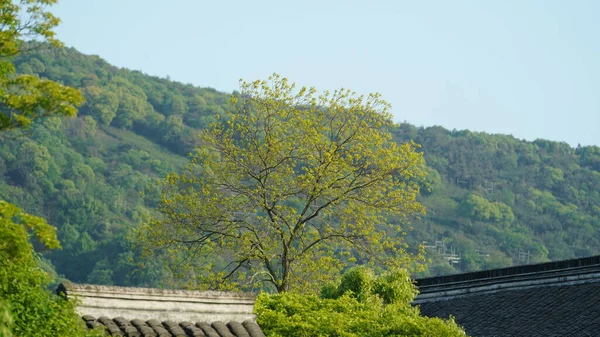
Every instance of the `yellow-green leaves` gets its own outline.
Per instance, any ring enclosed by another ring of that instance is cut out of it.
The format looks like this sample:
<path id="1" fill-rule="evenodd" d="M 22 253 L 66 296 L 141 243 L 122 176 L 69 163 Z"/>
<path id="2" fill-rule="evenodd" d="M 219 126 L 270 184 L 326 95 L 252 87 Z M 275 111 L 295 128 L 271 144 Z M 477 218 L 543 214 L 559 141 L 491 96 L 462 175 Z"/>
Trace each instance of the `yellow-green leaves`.
<path id="1" fill-rule="evenodd" d="M 148 248 L 177 247 L 176 252 L 193 254 L 206 248 L 210 241 L 212 253 L 225 257 L 227 262 L 213 273 L 223 273 L 225 282 L 241 273 L 248 275 L 246 287 L 264 287 L 280 291 L 295 290 L 314 292 L 352 260 L 359 256 L 363 262 L 378 259 L 378 264 L 397 264 L 406 254 L 398 236 L 392 242 L 386 234 L 399 231 L 397 227 L 387 224 L 386 217 L 392 214 L 409 217 L 423 212 L 423 208 L 416 200 L 420 183 L 425 177 L 422 158 L 415 143 L 395 144 L 384 127 L 391 124 L 388 103 L 382 100 L 379 94 L 360 96 L 346 89 L 318 94 L 314 88 L 296 89 L 294 84 L 274 74 L 268 81 L 241 82 L 241 93 L 233 104 L 236 108 L 226 121 L 220 121 L 202 135 L 202 147 L 193 153 L 191 162 L 183 173 L 170 175 L 165 181 L 159 210 L 163 216 L 148 227 L 144 240 Z M 381 259 L 385 250 L 389 258 Z"/>
<path id="2" fill-rule="evenodd" d="M 52 29 L 58 25 L 60 20 L 45 10 L 46 6 L 54 4 L 56 0 L 23 0 L 19 1 L 5 0 L 0 0 L 0 100 L 2 107 L 0 111 L 0 130 L 5 130 L 29 127 L 33 121 L 40 118 L 54 115 L 63 116 L 74 116 L 77 112 L 77 107 L 83 103 L 83 97 L 76 89 L 64 86 L 56 82 L 29 75 L 15 75 L 15 69 L 10 58 L 22 52 L 22 40 L 36 39 L 49 42 L 56 47 L 62 46 L 60 42 L 54 38 L 55 34 Z"/>
<path id="3" fill-rule="evenodd" d="M 363 268 L 349 269 L 343 276 L 340 284 L 331 284 L 324 287 L 320 297 L 313 295 L 301 295 L 293 292 L 271 295 L 263 293 L 258 296 L 255 308 L 259 324 L 266 335 L 287 337 L 322 336 L 372 337 L 401 336 L 443 336 L 462 337 L 467 336 L 453 320 L 445 320 L 420 316 L 419 309 L 410 305 L 416 291 L 407 271 L 400 270 L 375 277 L 369 269 Z"/>
<path id="4" fill-rule="evenodd" d="M 71 301 L 65 301 L 46 290 L 50 277 L 38 265 L 32 243 L 32 238 L 51 249 L 61 248 L 56 236 L 56 229 L 50 225 L 42 218 L 25 213 L 14 205 L 0 200 L 0 336 L 48 336 L 52 335 L 71 336 L 100 336 L 99 332 L 87 332 L 81 320 L 75 311 L 75 303 Z"/>
<path id="5" fill-rule="evenodd" d="M 56 115 L 67 116 L 75 116 L 77 112 L 77 106 L 83 103 L 83 97 L 78 90 L 60 84 L 49 80 L 40 79 L 37 77 L 29 75 L 21 75 L 13 78 L 0 79 L 0 100 L 3 104 L 3 110 L 0 114 L 0 130 L 29 127 L 34 120 L 44 117 Z"/>
<path id="6" fill-rule="evenodd" d="M 50 225 L 42 218 L 22 212 L 18 207 L 0 199 L 0 259 L 6 263 L 20 263 L 33 259 L 33 247 L 29 240 L 30 231 L 36 239 L 50 249 L 60 248 L 56 233 L 56 228 Z"/>
<path id="7" fill-rule="evenodd" d="M 18 207 L 0 199 L 0 336 L 100 336 L 103 332 L 98 331 L 88 332 L 75 310 L 75 302 L 65 301 L 46 290 L 51 278 L 38 266 L 31 238 L 51 249 L 61 248 L 56 233 L 56 228 L 50 225 L 42 218 L 22 212 Z M 48 42 L 57 47 L 61 45 L 54 37 L 53 28 L 58 24 L 59 20 L 43 8 L 47 5 L 55 4 L 56 0 L 0 0 L 0 132 L 17 128 L 27 128 L 35 120 L 43 117 L 55 115 L 64 116 L 73 116 L 77 113 L 76 107 L 83 102 L 83 98 L 78 91 L 55 82 L 28 75 L 17 76 L 10 58 L 22 51 L 21 46 L 22 39 L 36 39 Z M 45 174 L 47 170 L 47 162 L 33 160 L 39 174 Z M 25 143 L 33 153 L 39 150 L 34 143 Z"/>

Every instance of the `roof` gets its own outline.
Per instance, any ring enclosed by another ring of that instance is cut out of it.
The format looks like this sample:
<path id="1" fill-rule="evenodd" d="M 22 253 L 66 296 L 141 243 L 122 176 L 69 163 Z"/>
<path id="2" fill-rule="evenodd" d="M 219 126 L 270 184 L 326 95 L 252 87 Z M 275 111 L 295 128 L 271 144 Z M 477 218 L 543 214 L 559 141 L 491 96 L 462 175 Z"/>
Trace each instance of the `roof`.
<path id="1" fill-rule="evenodd" d="M 253 313 L 255 294 L 211 291 L 194 291 L 146 288 L 121 287 L 81 284 L 64 283 L 59 285 L 57 292 L 69 298 L 76 297 L 79 301 L 77 309 L 89 328 L 104 327 L 108 335 L 117 336 L 158 336 L 162 337 L 173 336 L 241 337 L 265 337 L 256 322 L 256 317 Z"/>
<path id="2" fill-rule="evenodd" d="M 226 323 L 219 321 L 210 323 L 204 322 L 197 322 L 195 323 L 186 321 L 178 322 L 168 320 L 162 322 L 156 319 L 151 319 L 146 321 L 138 319 L 129 320 L 121 317 L 111 319 L 105 316 L 97 318 L 89 315 L 84 315 L 83 318 L 89 328 L 102 327 L 106 329 L 108 335 L 115 336 L 140 337 L 147 337 L 151 336 L 156 337 L 186 336 L 229 337 L 265 337 L 258 325 L 253 320 L 247 320 L 241 323 L 236 321 Z"/>
<path id="3" fill-rule="evenodd" d="M 468 335 L 476 337 L 509 336 L 568 336 L 572 337 L 600 335 L 600 256 L 585 258 L 453 275 L 416 280 L 420 293 L 414 302 L 425 316 L 447 318 L 452 315 L 458 324 L 463 326 Z"/>

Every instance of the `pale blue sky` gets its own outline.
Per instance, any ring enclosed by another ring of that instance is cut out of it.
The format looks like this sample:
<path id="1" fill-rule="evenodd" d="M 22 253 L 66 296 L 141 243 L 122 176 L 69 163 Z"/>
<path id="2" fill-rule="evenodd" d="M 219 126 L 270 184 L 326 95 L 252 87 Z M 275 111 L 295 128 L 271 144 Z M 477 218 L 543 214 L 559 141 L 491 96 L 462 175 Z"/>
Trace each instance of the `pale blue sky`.
<path id="1" fill-rule="evenodd" d="M 57 30 L 59 39 L 85 53 L 98 55 L 115 65 L 204 87 L 211 87 L 227 92 L 237 89 L 239 79 L 263 79 L 276 72 L 302 85 L 312 85 L 321 90 L 347 87 L 360 93 L 379 92 L 392 104 L 396 122 L 407 121 L 411 124 L 510 134 L 529 140 L 541 138 L 567 142 L 572 145 L 600 145 L 600 1 L 591 0 L 553 1 L 549 0 L 443 1 L 304 1 L 96 0 L 59 0 L 59 4 L 51 10 L 64 21 Z"/>

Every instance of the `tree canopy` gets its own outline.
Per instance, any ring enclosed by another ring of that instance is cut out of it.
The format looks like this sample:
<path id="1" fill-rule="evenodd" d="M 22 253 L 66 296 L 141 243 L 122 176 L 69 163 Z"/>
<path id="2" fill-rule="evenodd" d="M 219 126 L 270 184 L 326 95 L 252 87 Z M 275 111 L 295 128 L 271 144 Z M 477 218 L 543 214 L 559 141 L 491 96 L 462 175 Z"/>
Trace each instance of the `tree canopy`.
<path id="1" fill-rule="evenodd" d="M 130 286 L 165 286 L 171 283 L 171 271 L 158 255 L 142 260 L 139 249 L 132 249 L 128 238 L 133 228 L 139 228 L 154 212 L 160 200 L 161 180 L 170 172 L 181 173 L 188 160 L 185 156 L 202 143 L 198 136 L 215 121 L 228 119 L 226 111 L 233 110 L 228 94 L 112 66 L 97 56 L 85 55 L 72 48 L 55 49 L 25 41 L 23 48 L 31 51 L 14 56 L 14 64 L 18 74 L 30 74 L 81 89 L 87 99 L 76 118 L 45 118 L 32 124 L 25 137 L 6 137 L 0 141 L 0 198 L 17 205 L 27 213 L 42 216 L 57 227 L 63 249 L 44 252 L 48 267 L 72 281 Z M 426 165 L 426 189 L 422 189 L 418 200 L 427 210 L 427 214 L 414 222 L 404 239 L 410 251 L 424 243 L 431 263 L 427 270 L 414 276 L 437 275 L 521 264 L 551 261 L 600 254 L 600 147 L 594 146 L 572 147 L 565 143 L 543 140 L 527 141 L 508 136 L 431 127 L 420 127 L 402 123 L 388 127 L 395 142 L 402 144 L 413 140 L 420 145 Z M 145 95 L 147 104 L 133 105 L 148 111 L 127 115 L 131 123 L 115 119 L 121 98 L 127 103 L 141 99 Z M 391 216 L 388 222 L 402 224 L 402 218 Z M 215 263 L 225 266 L 225 256 L 218 256 Z M 128 88 L 119 95 L 112 88 Z M 448 262 L 453 253 L 461 258 Z M 185 276 L 193 280 L 194 272 Z"/>
<path id="2" fill-rule="evenodd" d="M 388 112 L 389 105 L 376 94 L 361 97 L 346 89 L 317 95 L 315 88 L 302 88 L 298 90 L 284 78 L 274 74 L 268 81 L 242 82 L 240 95 L 236 97 L 235 108 L 230 117 L 215 124 L 202 136 L 202 145 L 193 153 L 191 162 L 181 174 L 171 174 L 166 178 L 159 209 L 163 216 L 143 228 L 148 248 L 174 247 L 190 255 L 214 254 L 228 257 L 228 264 L 219 270 L 217 266 L 211 269 L 218 281 L 238 281 L 242 275 L 255 283 L 268 283 L 278 291 L 308 290 L 342 269 L 347 259 L 335 258 L 343 255 L 376 260 L 379 266 L 398 264 L 406 257 L 399 235 L 389 236 L 388 232 L 401 232 L 400 226 L 388 224 L 386 217 L 392 215 L 408 218 L 423 211 L 423 207 L 416 200 L 424 173 L 422 157 L 414 143 L 396 144 L 385 127 L 391 125 L 391 117 Z"/>
<path id="3" fill-rule="evenodd" d="M 5 336 L 50 336 L 54 335 L 69 336 L 95 336 L 100 334 L 88 331 L 75 311 L 75 302 L 67 301 L 52 294 L 46 289 L 50 281 L 50 277 L 38 264 L 37 255 L 30 240 L 34 239 L 50 249 L 61 248 L 56 236 L 56 229 L 41 218 L 23 212 L 16 206 L 0 200 L 0 335 Z M 31 238 L 29 233 L 34 233 Z"/>
<path id="4" fill-rule="evenodd" d="M 25 213 L 13 204 L 0 199 L 0 335 L 8 337 L 13 336 L 48 336 L 52 335 L 81 336 L 100 335 L 86 330 L 75 310 L 75 303 L 60 298 L 50 293 L 46 288 L 51 279 L 47 273 L 41 268 L 33 245 L 32 240 L 49 249 L 60 248 L 56 228 L 48 224 L 43 218 Z M 42 39 L 57 47 L 61 44 L 54 38 L 53 28 L 60 22 L 51 13 L 44 11 L 44 6 L 54 4 L 55 0 L 22 0 L 18 2 L 7 0 L 1 0 L 0 8 L 0 138 L 7 130 L 29 127 L 33 121 L 45 116 L 60 115 L 76 115 L 76 106 L 82 103 L 82 97 L 76 89 L 63 86 L 51 80 L 43 80 L 31 75 L 16 75 L 12 57 L 22 52 L 21 38 Z M 45 163 L 38 161 L 35 164 L 44 172 Z M 38 147 L 29 143 L 33 151 Z"/>
<path id="5" fill-rule="evenodd" d="M 342 275 L 340 282 L 324 287 L 321 296 L 313 295 L 301 295 L 294 293 L 271 294 L 263 293 L 257 297 L 256 310 L 259 324 L 266 335 L 274 337 L 330 336 L 365 337 L 409 336 L 454 337 L 466 336 L 465 332 L 451 319 L 445 320 L 421 316 L 418 308 L 410 305 L 417 292 L 411 281 L 410 275 L 405 271 L 395 271 L 376 276 L 368 268 L 352 268 Z"/>
<path id="6" fill-rule="evenodd" d="M 0 130 L 23 128 L 29 127 L 36 120 L 40 118 L 55 115 L 74 116 L 77 112 L 77 107 L 83 103 L 83 97 L 78 90 L 47 79 L 41 79 L 37 76 L 28 74 L 16 74 L 16 70 L 13 64 L 13 57 L 27 51 L 21 39 L 29 39 L 46 41 L 56 48 L 62 45 L 56 38 L 53 29 L 61 21 L 45 9 L 46 6 L 54 4 L 57 0 L 22 0 L 18 1 L 6 0 L 0 0 L 0 6 L 0 116 Z"/>

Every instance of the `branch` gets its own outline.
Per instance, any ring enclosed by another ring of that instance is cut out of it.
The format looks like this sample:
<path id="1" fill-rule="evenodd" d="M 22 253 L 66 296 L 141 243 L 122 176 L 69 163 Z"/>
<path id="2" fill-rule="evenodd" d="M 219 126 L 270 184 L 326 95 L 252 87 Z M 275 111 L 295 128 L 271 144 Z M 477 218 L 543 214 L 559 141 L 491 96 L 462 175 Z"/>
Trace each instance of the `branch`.
<path id="1" fill-rule="evenodd" d="M 224 282 L 236 272 L 242 265 L 248 261 L 248 258 L 246 258 L 239 261 L 238 260 L 237 265 L 229 274 L 225 275 L 222 279 L 222 282 Z M 222 270 L 224 270 L 231 265 L 237 262 L 233 261 L 232 261 L 223 268 Z"/>

